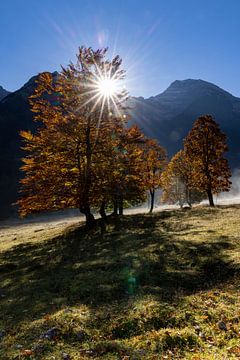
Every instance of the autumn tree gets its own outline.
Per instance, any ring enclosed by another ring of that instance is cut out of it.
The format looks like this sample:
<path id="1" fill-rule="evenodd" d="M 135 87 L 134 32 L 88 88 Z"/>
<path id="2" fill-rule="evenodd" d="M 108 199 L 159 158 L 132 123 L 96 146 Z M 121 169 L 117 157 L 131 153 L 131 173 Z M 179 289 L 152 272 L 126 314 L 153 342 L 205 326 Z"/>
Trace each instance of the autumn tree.
<path id="1" fill-rule="evenodd" d="M 142 152 L 143 154 L 142 145 L 144 142 L 144 135 L 136 125 L 134 125 L 128 128 L 120 128 L 114 135 L 114 141 L 113 154 L 110 167 L 112 170 L 109 183 L 110 187 L 109 192 L 112 196 L 114 208 L 114 214 L 123 215 L 123 206 L 124 200 L 130 202 L 139 199 L 143 200 L 145 192 L 144 185 L 142 179 Z"/>
<path id="2" fill-rule="evenodd" d="M 214 206 L 213 194 L 217 194 L 223 191 L 229 191 L 231 183 L 229 179 L 231 174 L 227 159 L 223 155 L 228 149 L 226 141 L 226 135 L 222 133 L 219 126 L 210 115 L 205 115 L 199 117 L 194 124 L 192 129 L 189 133 L 184 142 L 184 148 L 188 162 L 191 164 L 192 172 L 192 185 L 200 191 L 206 193 L 208 197 L 210 206 Z"/>
<path id="3" fill-rule="evenodd" d="M 193 202 L 202 200 L 202 194 L 192 186 L 192 168 L 191 164 L 187 158 L 184 150 L 180 150 L 180 151 L 176 153 L 168 164 L 161 177 L 162 189 L 163 189 L 162 200 L 164 202 L 169 201 L 173 203 L 179 203 L 181 208 L 185 202 L 191 207 Z"/>
<path id="4" fill-rule="evenodd" d="M 157 140 L 151 139 L 146 139 L 143 146 L 142 163 L 142 180 L 145 186 L 146 190 L 148 190 L 150 194 L 150 208 L 149 212 L 152 213 L 154 206 L 155 192 L 161 185 L 161 175 L 166 164 L 166 157 L 167 157 L 165 149 L 158 144 Z"/>
<path id="5" fill-rule="evenodd" d="M 144 141 L 144 136 L 138 127 L 134 125 L 130 127 L 126 127 L 117 120 L 114 125 L 114 128 L 111 134 L 111 137 L 105 145 L 105 157 L 102 153 L 96 164 L 99 168 L 101 174 L 100 178 L 103 192 L 98 196 L 102 196 L 102 213 L 105 218 L 104 207 L 110 203 L 113 204 L 114 211 L 114 215 L 122 215 L 123 211 L 123 206 L 124 200 L 130 202 L 133 200 L 142 199 L 143 201 L 145 190 L 142 180 L 142 174 L 141 170 L 142 166 L 142 151 L 140 146 Z M 112 119 L 113 123 L 116 120 Z"/>
<path id="6" fill-rule="evenodd" d="M 184 204 L 185 200 L 185 187 L 184 185 L 178 176 L 173 175 L 169 170 L 169 168 L 165 168 L 167 169 L 163 172 L 162 179 L 162 190 L 163 190 L 161 198 L 161 202 L 163 203 L 178 204 L 182 208 Z"/>
<path id="7" fill-rule="evenodd" d="M 126 99 L 126 92 L 111 90 L 116 86 L 116 81 L 124 77 L 124 72 L 121 68 L 121 59 L 117 56 L 111 61 L 105 59 L 107 49 L 94 51 L 90 48 L 81 47 L 77 56 L 77 64 L 70 63 L 54 80 L 51 73 L 44 73 L 39 77 L 37 89 L 30 100 L 31 108 L 35 115 L 35 121 L 41 122 L 35 134 L 24 131 L 20 133 L 25 143 L 24 148 L 27 155 L 23 160 L 24 164 L 22 170 L 26 173 L 22 183 L 22 196 L 18 202 L 21 216 L 34 212 L 77 207 L 86 217 L 86 224 L 91 225 L 94 220 L 91 210 L 91 206 L 100 206 L 103 199 L 102 191 L 104 180 L 100 165 L 108 155 L 105 148 L 106 141 L 110 141 L 117 121 L 123 127 L 124 125 L 122 102 Z M 115 122 L 111 121 L 114 116 Z"/>

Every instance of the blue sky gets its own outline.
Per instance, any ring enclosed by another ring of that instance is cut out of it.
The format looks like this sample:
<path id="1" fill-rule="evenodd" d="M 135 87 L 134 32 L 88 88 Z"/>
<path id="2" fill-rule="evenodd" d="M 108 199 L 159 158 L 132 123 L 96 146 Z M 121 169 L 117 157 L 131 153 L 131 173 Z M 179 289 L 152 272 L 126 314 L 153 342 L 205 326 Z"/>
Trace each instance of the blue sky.
<path id="1" fill-rule="evenodd" d="M 148 97 L 160 93 L 175 79 L 200 78 L 214 83 L 229 91 L 236 96 L 240 96 L 240 48 L 239 44 L 240 24 L 240 0 L 234 0 L 121 0 L 40 0 L 0 0 L 0 85 L 11 91 L 18 89 L 32 76 L 42 71 L 54 71 L 60 69 L 60 64 L 66 65 L 70 60 L 75 60 L 75 54 L 79 45 L 91 46 L 97 48 L 105 46 L 109 46 L 109 58 L 114 54 L 119 54 L 123 59 L 123 66 L 127 71 L 126 85 L 132 95 Z"/>

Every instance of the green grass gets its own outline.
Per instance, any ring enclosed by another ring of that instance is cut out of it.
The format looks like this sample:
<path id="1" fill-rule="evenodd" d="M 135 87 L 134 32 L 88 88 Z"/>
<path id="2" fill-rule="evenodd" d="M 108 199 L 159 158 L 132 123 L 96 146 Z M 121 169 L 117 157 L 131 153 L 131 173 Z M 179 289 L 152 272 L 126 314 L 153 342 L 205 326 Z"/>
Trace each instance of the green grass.
<path id="1" fill-rule="evenodd" d="M 55 360 L 65 359 L 150 359 L 240 359 L 240 221 L 240 206 L 221 208 L 196 208 L 190 211 L 167 211 L 149 215 L 137 215 L 125 216 L 109 223 L 105 235 L 98 229 L 87 232 L 75 225 L 40 231 L 30 227 L 2 233 L 0 243 L 0 359 L 30 359 Z M 228 331 L 219 329 L 218 321 L 223 321 Z"/>

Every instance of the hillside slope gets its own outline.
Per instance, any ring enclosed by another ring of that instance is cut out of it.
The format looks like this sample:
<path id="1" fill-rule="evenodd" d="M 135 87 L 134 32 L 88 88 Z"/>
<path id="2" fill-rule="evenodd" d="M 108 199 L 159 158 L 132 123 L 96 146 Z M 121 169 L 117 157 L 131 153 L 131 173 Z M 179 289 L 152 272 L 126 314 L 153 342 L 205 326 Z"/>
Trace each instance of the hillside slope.
<path id="1" fill-rule="evenodd" d="M 54 359 L 87 360 L 92 358 L 106 360 L 158 360 L 163 359 L 208 360 L 239 359 L 240 349 L 239 341 L 240 331 L 240 243 L 239 239 L 240 227 L 240 207 L 236 206 L 223 208 L 197 208 L 190 211 L 167 211 L 149 215 L 142 214 L 122 217 L 117 220 L 109 220 L 106 234 L 101 234 L 99 228 L 87 233 L 76 224 L 69 227 L 63 224 L 31 225 L 0 229 L 0 308 L 0 339 L 1 343 L 0 356 L 1 360 L 24 359 L 47 360 Z"/>

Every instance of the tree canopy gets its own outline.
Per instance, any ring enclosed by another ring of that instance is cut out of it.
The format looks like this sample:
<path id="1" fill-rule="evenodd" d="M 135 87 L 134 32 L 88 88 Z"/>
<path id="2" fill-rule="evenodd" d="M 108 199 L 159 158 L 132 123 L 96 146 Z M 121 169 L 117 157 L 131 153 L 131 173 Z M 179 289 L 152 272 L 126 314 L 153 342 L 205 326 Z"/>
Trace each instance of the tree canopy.
<path id="1" fill-rule="evenodd" d="M 184 147 L 187 160 L 191 165 L 192 170 L 191 173 L 191 184 L 198 190 L 207 194 L 210 206 L 214 206 L 213 195 L 225 191 L 229 191 L 231 183 L 230 179 L 231 173 L 227 159 L 223 156 L 228 149 L 226 141 L 226 135 L 222 133 L 219 126 L 210 115 L 205 115 L 199 117 L 195 122 L 191 130 L 184 141 Z"/>
<path id="2" fill-rule="evenodd" d="M 163 191 L 162 200 L 164 202 L 178 203 L 182 208 L 185 202 L 187 204 L 191 207 L 193 203 L 202 199 L 202 194 L 193 186 L 192 181 L 192 167 L 190 162 L 186 155 L 184 150 L 179 150 L 172 158 L 168 164 L 161 177 L 161 183 Z"/>
<path id="3" fill-rule="evenodd" d="M 159 144 L 156 140 L 152 139 L 146 139 L 144 146 L 143 153 L 144 168 L 143 175 L 143 180 L 147 189 L 149 190 L 150 196 L 150 212 L 152 212 L 154 207 L 154 203 L 155 193 L 156 190 L 161 187 L 161 176 L 167 162 L 167 157 L 166 150 L 161 146 Z"/>

